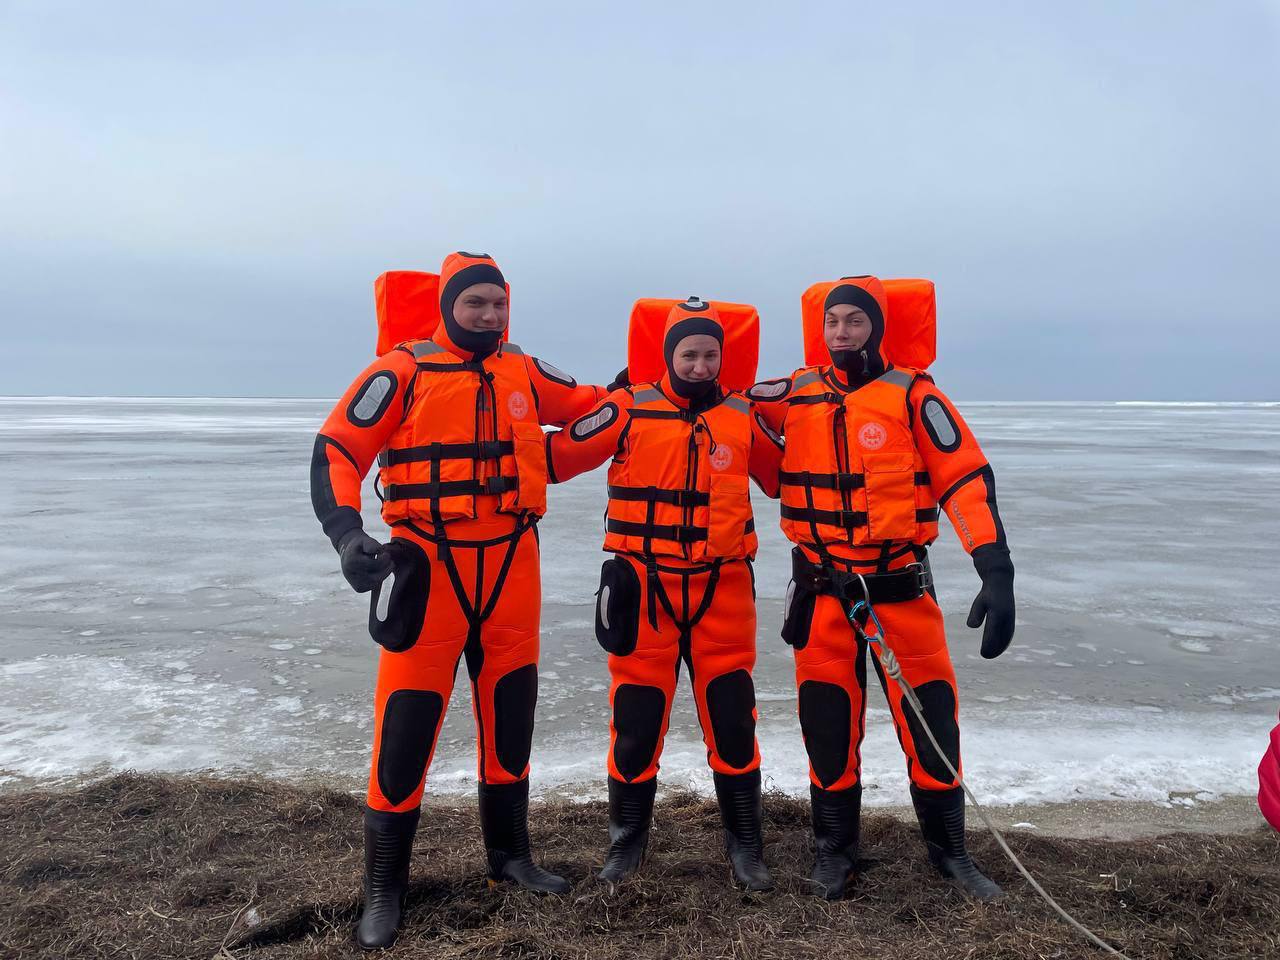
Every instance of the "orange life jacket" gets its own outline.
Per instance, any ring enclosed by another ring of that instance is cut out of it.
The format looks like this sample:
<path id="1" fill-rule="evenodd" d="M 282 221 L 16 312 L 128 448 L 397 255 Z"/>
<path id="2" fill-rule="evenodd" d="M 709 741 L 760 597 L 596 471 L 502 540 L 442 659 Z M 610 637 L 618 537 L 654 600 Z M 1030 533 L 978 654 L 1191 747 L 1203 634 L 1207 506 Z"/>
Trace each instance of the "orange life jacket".
<path id="1" fill-rule="evenodd" d="M 543 432 L 538 421 L 533 392 L 521 348 L 508 342 L 479 362 L 453 344 L 441 319 L 440 299 L 450 278 L 473 264 L 494 262 L 487 256 L 455 252 L 445 259 L 440 275 L 403 271 L 388 272 L 375 281 L 381 352 L 385 340 L 413 330 L 414 338 L 396 347 L 413 353 L 417 367 L 402 421 L 379 456 L 383 519 L 388 523 L 416 518 L 437 524 L 448 520 L 477 518 L 477 497 L 496 496 L 498 513 L 540 516 L 546 512 L 547 472 Z"/>
<path id="2" fill-rule="evenodd" d="M 497 495 L 499 512 L 545 514 L 547 474 L 543 432 L 537 420 L 529 378 L 520 347 L 509 343 L 481 363 L 463 360 L 432 340 L 404 344 L 418 362 L 410 403 L 403 420 L 379 455 L 384 520 L 389 523 L 412 517 L 434 522 L 477 517 L 476 496 Z"/>
<path id="3" fill-rule="evenodd" d="M 750 403 L 739 393 L 730 393 L 719 403 L 695 415 L 669 400 L 655 384 L 644 384 L 634 388 L 625 460 L 615 460 L 609 470 L 605 550 L 651 556 L 671 556 L 693 561 L 753 557 L 758 546 L 749 496 L 748 464 L 751 444 Z"/>
<path id="4" fill-rule="evenodd" d="M 920 371 L 897 366 L 852 393 L 842 394 L 824 380 L 820 366 L 797 371 L 789 397 L 785 425 L 786 444 L 781 467 L 781 528 L 794 543 L 821 545 L 874 545 L 892 541 L 927 545 L 937 537 L 938 504 L 932 493 L 925 465 L 915 445 L 908 413 L 907 392 Z"/>

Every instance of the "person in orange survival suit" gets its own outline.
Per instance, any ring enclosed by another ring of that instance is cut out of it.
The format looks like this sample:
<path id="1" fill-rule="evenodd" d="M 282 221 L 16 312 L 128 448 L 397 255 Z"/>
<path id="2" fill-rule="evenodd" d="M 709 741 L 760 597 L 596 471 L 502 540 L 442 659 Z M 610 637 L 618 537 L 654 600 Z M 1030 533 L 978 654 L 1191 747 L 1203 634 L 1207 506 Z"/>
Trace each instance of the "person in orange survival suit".
<path id="1" fill-rule="evenodd" d="M 486 255 L 455 253 L 446 258 L 439 277 L 440 323 L 431 338 L 401 343 L 366 368 L 339 401 L 316 437 L 310 485 L 316 514 L 340 556 L 343 574 L 357 592 L 369 592 L 394 570 L 394 585 L 371 606 L 370 631 L 382 645 L 376 686 L 373 754 L 365 817 L 365 907 L 355 935 L 360 946 L 371 949 L 393 943 L 399 925 L 423 787 L 460 659 L 466 658 L 477 730 L 480 819 L 491 881 L 508 880 L 541 892 L 565 892 L 569 884 L 533 863 L 527 830 L 528 771 L 537 687 L 541 574 L 535 524 L 546 509 L 546 466 L 542 424 L 565 425 L 595 404 L 607 391 L 575 380 L 502 340 L 508 319 L 508 289 L 499 267 Z M 383 518 L 393 529 L 391 543 L 382 545 L 362 530 L 360 484 L 376 457 L 380 465 Z"/>
<path id="2" fill-rule="evenodd" d="M 965 421 L 925 372 L 892 364 L 884 350 L 886 324 L 892 324 L 882 283 L 874 277 L 852 277 L 826 285 L 817 308 L 830 363 L 800 369 L 788 378 L 758 383 L 746 393 L 786 444 L 781 473 L 781 527 L 795 545 L 783 636 L 794 647 L 800 724 L 809 758 L 816 857 L 812 878 L 820 896 L 840 898 L 854 867 L 859 833 L 861 744 L 865 725 L 866 650 L 846 618 L 852 604 L 867 598 L 874 606 L 906 680 L 918 693 L 927 719 L 949 760 L 960 770 L 957 689 L 929 571 L 926 548 L 936 537 L 938 505 L 944 508 L 984 584 L 967 619 L 971 628 L 986 622 L 981 653 L 992 659 L 1007 649 L 1014 631 L 1013 568 L 996 503 L 993 473 Z M 982 900 L 1001 896 L 1001 888 L 981 873 L 964 847 L 964 794 L 937 755 L 896 685 L 873 658 L 909 768 L 910 791 L 931 861 L 967 893 Z"/>
<path id="3" fill-rule="evenodd" d="M 761 793 L 754 685 L 756 618 L 752 564 L 757 545 L 748 487 L 749 474 L 770 496 L 776 496 L 781 445 L 762 425 L 741 393 L 723 391 L 717 381 L 725 335 L 714 305 L 694 298 L 671 307 L 661 342 L 667 371 L 659 381 L 620 389 L 566 429 L 547 436 L 551 481 L 560 483 L 613 457 L 608 476 L 609 499 L 604 549 L 616 555 L 603 564 L 596 616 L 597 639 L 609 654 L 612 714 L 608 774 L 611 843 L 599 878 L 615 882 L 637 870 L 643 860 L 651 821 L 659 762 L 681 663 L 687 664 L 721 812 L 728 855 L 736 881 L 751 891 L 773 886 L 763 858 Z"/>

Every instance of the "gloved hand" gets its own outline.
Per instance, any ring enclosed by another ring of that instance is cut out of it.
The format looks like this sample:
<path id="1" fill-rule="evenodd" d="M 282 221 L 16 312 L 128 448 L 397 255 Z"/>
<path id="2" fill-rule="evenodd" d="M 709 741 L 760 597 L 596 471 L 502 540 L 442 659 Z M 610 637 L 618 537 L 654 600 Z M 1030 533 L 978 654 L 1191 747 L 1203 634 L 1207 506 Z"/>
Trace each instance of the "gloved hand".
<path id="1" fill-rule="evenodd" d="M 343 535 L 338 542 L 337 547 L 343 574 L 354 590 L 359 593 L 369 592 L 389 574 L 392 569 L 391 557 L 383 545 L 360 528 L 356 528 Z"/>
<path id="2" fill-rule="evenodd" d="M 1007 548 L 997 544 L 986 544 L 975 549 L 972 554 L 974 566 L 982 581 L 982 587 L 972 605 L 967 621 L 970 629 L 985 625 L 981 647 L 982 658 L 995 659 L 1008 648 L 1015 631 L 1015 602 L 1013 590 L 1014 569 Z"/>
<path id="3" fill-rule="evenodd" d="M 628 367 L 624 367 L 606 387 L 607 391 L 611 393 L 616 390 L 623 387 L 631 386 Z"/>

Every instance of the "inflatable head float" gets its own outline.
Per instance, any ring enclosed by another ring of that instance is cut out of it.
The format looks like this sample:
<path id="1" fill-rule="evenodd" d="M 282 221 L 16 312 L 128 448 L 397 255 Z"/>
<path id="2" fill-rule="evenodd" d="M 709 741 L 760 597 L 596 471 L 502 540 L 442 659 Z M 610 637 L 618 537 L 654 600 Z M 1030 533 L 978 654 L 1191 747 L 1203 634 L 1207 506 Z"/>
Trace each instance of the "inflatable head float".
<path id="1" fill-rule="evenodd" d="M 440 274 L 406 270 L 385 271 L 375 279 L 374 286 L 378 331 L 376 352 L 378 356 L 384 355 L 400 343 L 431 338 L 442 319 L 440 298 L 441 292 Z M 457 253 L 446 258 L 442 272 L 452 274 L 474 262 L 489 259 L 476 255 Z M 502 339 L 507 340 L 508 332 L 504 331 Z M 511 288 L 507 283 L 508 297 Z"/>
<path id="2" fill-rule="evenodd" d="M 758 365 L 760 320 L 757 309 L 750 305 L 711 300 L 707 301 L 716 313 L 724 332 L 721 367 L 718 380 L 725 390 L 744 391 L 754 384 Z M 659 381 L 666 372 L 663 343 L 667 321 L 673 307 L 692 300 L 645 298 L 636 301 L 631 312 L 628 330 L 627 357 L 629 378 L 633 384 Z"/>
<path id="3" fill-rule="evenodd" d="M 936 296 L 934 284 L 926 279 L 897 278 L 880 280 L 886 299 L 883 352 L 894 365 L 924 370 L 936 359 Z M 847 281 L 866 279 L 861 277 L 846 277 L 839 280 L 814 283 L 801 296 L 801 311 L 805 364 L 809 366 L 828 365 L 831 361 L 823 335 L 826 298 L 832 289 Z"/>

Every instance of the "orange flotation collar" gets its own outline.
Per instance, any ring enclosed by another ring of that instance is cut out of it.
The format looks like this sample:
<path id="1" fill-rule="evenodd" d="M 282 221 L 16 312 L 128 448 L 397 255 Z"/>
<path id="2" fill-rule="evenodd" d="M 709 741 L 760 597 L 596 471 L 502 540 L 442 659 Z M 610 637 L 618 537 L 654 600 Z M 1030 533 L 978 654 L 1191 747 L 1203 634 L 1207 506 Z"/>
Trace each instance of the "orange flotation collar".
<path id="1" fill-rule="evenodd" d="M 933 282 L 925 279 L 898 278 L 881 280 L 886 299 L 885 329 L 881 352 L 893 365 L 925 370 L 936 358 L 936 296 Z M 860 278 L 844 278 L 840 280 L 815 283 L 801 295 L 801 312 L 805 362 L 809 366 L 825 366 L 832 362 L 823 337 L 823 328 L 826 298 L 833 288 Z"/>
<path id="2" fill-rule="evenodd" d="M 755 383 L 759 354 L 759 312 L 751 305 L 708 300 L 724 332 L 721 369 L 718 380 L 724 390 L 744 391 Z M 631 382 L 636 384 L 660 381 L 667 372 L 663 348 L 665 335 L 673 309 L 686 301 L 670 299 L 645 298 L 635 301 L 629 321 L 627 351 L 628 371 Z"/>

